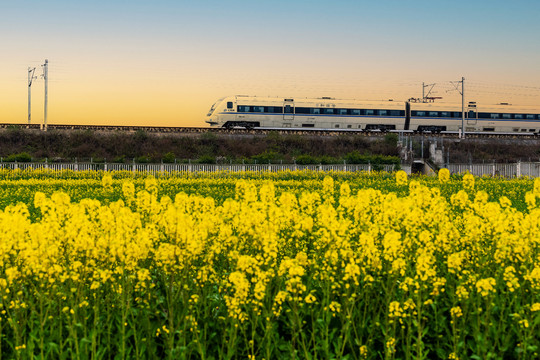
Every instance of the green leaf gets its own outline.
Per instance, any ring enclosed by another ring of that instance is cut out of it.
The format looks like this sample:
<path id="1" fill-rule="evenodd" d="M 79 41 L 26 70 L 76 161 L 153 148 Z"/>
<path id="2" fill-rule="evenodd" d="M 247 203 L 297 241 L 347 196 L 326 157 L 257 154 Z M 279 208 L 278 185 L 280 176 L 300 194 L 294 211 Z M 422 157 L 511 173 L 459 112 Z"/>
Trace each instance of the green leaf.
<path id="1" fill-rule="evenodd" d="M 85 337 L 81 339 L 80 342 L 82 344 L 86 344 L 84 343 L 88 344 L 92 343 L 92 340 L 87 338 L 88 337 Z"/>
<path id="2" fill-rule="evenodd" d="M 447 352 L 442 348 L 440 347 L 436 349 L 436 353 L 438 358 L 441 359 L 447 359 L 448 357 Z"/>

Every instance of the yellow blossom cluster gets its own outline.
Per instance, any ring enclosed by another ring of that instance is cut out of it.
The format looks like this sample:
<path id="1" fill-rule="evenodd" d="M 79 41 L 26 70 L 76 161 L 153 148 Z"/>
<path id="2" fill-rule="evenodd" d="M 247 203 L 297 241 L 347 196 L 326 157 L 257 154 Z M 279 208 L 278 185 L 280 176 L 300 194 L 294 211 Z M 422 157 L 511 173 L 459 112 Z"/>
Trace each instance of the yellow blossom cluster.
<path id="1" fill-rule="evenodd" d="M 99 326 L 114 317 L 106 328 L 112 334 L 125 334 L 126 343 L 135 343 L 143 349 L 142 340 L 157 337 L 173 355 L 190 350 L 186 358 L 207 356 L 201 344 L 205 341 L 223 353 L 209 352 L 217 357 L 233 357 L 225 344 L 242 342 L 242 357 L 278 358 L 279 351 L 266 351 L 261 344 L 285 339 L 304 351 L 312 344 L 334 337 L 335 345 L 316 346 L 328 352 L 309 357 L 338 357 L 365 358 L 383 349 L 387 357 L 402 357 L 414 342 L 433 341 L 433 345 L 419 344 L 415 351 L 439 344 L 439 337 L 454 331 L 455 345 L 444 348 L 446 358 L 467 358 L 469 350 L 460 348 L 465 331 L 449 325 L 470 326 L 466 334 L 482 334 L 490 323 L 516 313 L 515 337 L 533 343 L 540 321 L 540 208 L 535 204 L 540 194 L 540 181 L 528 182 L 528 191 L 520 191 L 522 208 L 516 208 L 518 195 L 496 196 L 483 182 L 466 173 L 460 181 L 443 169 L 430 185 L 401 171 L 392 176 L 356 179 L 327 176 L 321 178 L 273 180 L 271 176 L 261 179 L 208 179 L 188 178 L 170 182 L 149 176 L 136 180 L 108 175 L 93 180 L 101 197 L 77 197 L 67 191 L 35 191 L 30 202 L 13 202 L 0 210 L 0 320 L 14 340 L 13 350 L 26 351 L 25 344 L 33 339 L 24 320 L 47 325 L 51 315 L 74 336 L 87 337 L 90 344 L 92 331 L 77 333 L 82 326 Z M 191 191 L 174 191 L 175 187 L 202 189 L 206 186 L 219 189 L 209 197 Z M 229 188 L 231 196 L 218 195 Z M 54 332 L 52 324 L 43 334 Z M 483 355 L 481 347 L 472 352 Z"/>

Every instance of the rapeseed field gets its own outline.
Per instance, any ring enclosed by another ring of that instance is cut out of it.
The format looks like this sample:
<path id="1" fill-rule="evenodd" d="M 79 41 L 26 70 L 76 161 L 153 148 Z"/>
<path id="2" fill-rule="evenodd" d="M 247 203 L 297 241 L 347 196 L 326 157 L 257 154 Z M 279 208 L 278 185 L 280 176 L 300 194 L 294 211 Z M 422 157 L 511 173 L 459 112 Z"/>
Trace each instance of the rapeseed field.
<path id="1" fill-rule="evenodd" d="M 444 168 L 437 177 L 409 177 L 402 171 L 392 174 L 283 172 L 275 173 L 160 174 L 83 172 L 15 171 L 0 170 L 0 358 L 14 359 L 332 359 L 442 359 L 538 358 L 540 338 L 540 180 L 476 178 L 471 175 L 452 175 Z"/>

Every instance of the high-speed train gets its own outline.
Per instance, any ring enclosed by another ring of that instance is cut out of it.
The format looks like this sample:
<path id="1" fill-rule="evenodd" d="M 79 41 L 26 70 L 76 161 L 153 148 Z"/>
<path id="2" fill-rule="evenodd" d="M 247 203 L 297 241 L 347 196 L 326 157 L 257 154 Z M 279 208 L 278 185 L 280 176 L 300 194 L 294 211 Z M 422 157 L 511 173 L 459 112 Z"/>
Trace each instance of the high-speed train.
<path id="1" fill-rule="evenodd" d="M 456 132 L 461 131 L 463 122 L 466 132 L 489 132 L 540 133 L 540 107 L 515 106 L 505 103 L 494 105 L 480 105 L 475 102 L 469 102 L 464 108 L 464 121 L 462 117 L 462 105 L 419 101 L 371 101 L 341 100 L 327 97 L 298 99 L 288 98 L 248 96 L 237 95 L 223 98 L 214 103 L 208 113 L 206 122 L 214 127 L 232 128 L 236 127 L 251 128 L 288 128 L 345 129 L 367 131 L 385 131 Z"/>

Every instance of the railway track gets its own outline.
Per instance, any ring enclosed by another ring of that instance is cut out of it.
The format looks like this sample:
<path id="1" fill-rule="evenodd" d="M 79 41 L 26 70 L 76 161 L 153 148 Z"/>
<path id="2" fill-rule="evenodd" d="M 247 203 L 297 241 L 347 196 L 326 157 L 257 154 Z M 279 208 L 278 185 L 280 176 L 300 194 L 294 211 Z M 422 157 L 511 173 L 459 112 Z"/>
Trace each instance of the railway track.
<path id="1" fill-rule="evenodd" d="M 140 126 L 100 125 L 73 125 L 51 124 L 47 126 L 47 131 L 108 131 L 135 132 L 139 131 L 151 133 L 161 133 L 166 134 L 170 133 L 187 134 L 207 133 L 245 135 L 263 135 L 274 132 L 281 134 L 328 136 L 335 136 L 350 135 L 372 137 L 382 137 L 390 133 L 400 134 L 400 136 L 408 136 L 413 137 L 425 135 L 434 138 L 451 138 L 458 139 L 460 135 L 456 132 L 427 133 L 422 133 L 410 131 L 391 131 L 387 132 L 375 131 L 364 131 L 345 129 L 335 129 L 275 128 L 254 128 L 250 129 L 238 128 L 227 129 L 223 128 L 195 127 L 174 127 Z M 475 133 L 466 133 L 466 138 L 483 139 L 495 138 L 508 139 L 526 138 L 527 139 L 540 139 L 540 134 L 532 133 L 504 133 L 479 132 Z M 14 129 L 42 131 L 41 124 L 0 124 L 0 130 Z"/>

